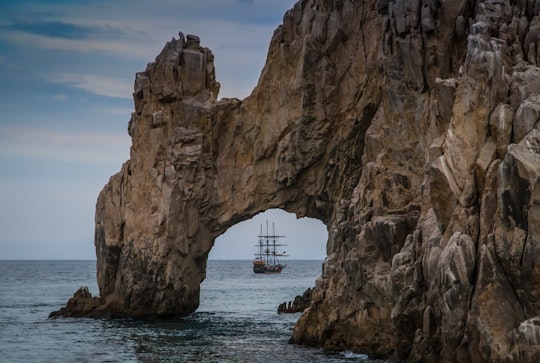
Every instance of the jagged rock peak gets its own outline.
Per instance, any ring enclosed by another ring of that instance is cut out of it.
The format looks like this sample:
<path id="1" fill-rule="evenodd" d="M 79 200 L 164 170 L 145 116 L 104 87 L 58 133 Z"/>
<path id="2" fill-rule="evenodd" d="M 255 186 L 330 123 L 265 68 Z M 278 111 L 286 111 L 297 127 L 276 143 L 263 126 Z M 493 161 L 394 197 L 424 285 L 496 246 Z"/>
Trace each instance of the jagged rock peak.
<path id="1" fill-rule="evenodd" d="M 302 0 L 289 10 L 273 36 L 258 85 L 246 100 L 215 100 L 219 86 L 215 79 L 212 53 L 191 36 L 173 39 L 135 80 L 135 109 L 129 127 L 132 143 L 130 160 L 113 176 L 97 198 L 95 239 L 101 307 L 111 315 L 186 315 L 198 308 L 199 284 L 205 277 L 206 259 L 216 237 L 236 223 L 272 207 L 323 220 L 328 229 L 327 257 L 309 303 L 295 327 L 291 341 L 336 350 L 352 350 L 397 361 L 454 362 L 540 362 L 540 51 L 540 0 L 435 1 L 429 0 Z"/>
<path id="2" fill-rule="evenodd" d="M 215 99 L 218 95 L 219 85 L 215 78 L 214 59 L 213 53 L 207 48 L 200 47 L 200 37 L 190 34 L 186 36 L 180 31 L 178 39 L 174 38 L 167 43 L 154 62 L 148 64 L 145 71 L 136 74 L 134 89 L 134 97 L 136 105 L 136 111 L 141 107 L 137 101 L 145 97 L 145 90 L 147 96 L 152 95 L 160 102 L 169 103 L 185 98 L 194 96 L 207 89 Z"/>

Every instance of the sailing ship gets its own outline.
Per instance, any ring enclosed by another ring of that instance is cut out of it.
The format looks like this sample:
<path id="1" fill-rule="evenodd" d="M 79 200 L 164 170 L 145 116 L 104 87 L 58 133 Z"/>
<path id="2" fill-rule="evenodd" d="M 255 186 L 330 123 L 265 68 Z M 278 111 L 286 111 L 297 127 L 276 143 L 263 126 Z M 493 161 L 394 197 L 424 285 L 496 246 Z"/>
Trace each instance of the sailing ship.
<path id="1" fill-rule="evenodd" d="M 258 236 L 258 244 L 255 246 L 258 247 L 258 251 L 255 255 L 255 258 L 253 262 L 253 269 L 254 273 L 259 273 L 270 274 L 281 273 L 286 264 L 281 264 L 279 261 L 279 257 L 289 257 L 283 252 L 278 252 L 277 247 L 286 246 L 286 244 L 277 243 L 277 239 L 285 237 L 276 235 L 274 222 L 272 224 L 273 230 L 272 234 L 269 234 L 268 227 L 268 221 L 266 221 L 266 234 L 263 234 L 263 228 L 261 224 L 260 234 Z"/>

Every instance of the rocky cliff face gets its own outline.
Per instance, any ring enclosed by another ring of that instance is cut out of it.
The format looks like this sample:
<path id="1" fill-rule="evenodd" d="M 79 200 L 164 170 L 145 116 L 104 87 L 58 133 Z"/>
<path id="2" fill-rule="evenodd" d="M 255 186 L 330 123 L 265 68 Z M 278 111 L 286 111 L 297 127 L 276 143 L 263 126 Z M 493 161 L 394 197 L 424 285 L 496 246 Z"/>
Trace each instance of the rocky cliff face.
<path id="1" fill-rule="evenodd" d="M 95 244 L 98 261 L 98 281 L 104 309 L 114 315 L 186 315 L 198 308 L 199 284 L 204 279 L 206 260 L 215 238 L 236 223 L 272 207 L 323 220 L 328 228 L 327 260 L 313 293 L 313 300 L 296 325 L 291 341 L 334 349 L 350 349 L 403 361 L 539 362 L 540 356 L 540 7 L 539 0 L 364 0 L 301 0 L 285 15 L 283 24 L 275 31 L 258 85 L 246 100 L 216 99 L 219 86 L 215 79 L 212 53 L 191 36 L 173 39 L 145 72 L 137 74 L 134 93 L 135 109 L 128 128 L 133 141 L 130 159 L 102 190 L 97 203 Z"/>

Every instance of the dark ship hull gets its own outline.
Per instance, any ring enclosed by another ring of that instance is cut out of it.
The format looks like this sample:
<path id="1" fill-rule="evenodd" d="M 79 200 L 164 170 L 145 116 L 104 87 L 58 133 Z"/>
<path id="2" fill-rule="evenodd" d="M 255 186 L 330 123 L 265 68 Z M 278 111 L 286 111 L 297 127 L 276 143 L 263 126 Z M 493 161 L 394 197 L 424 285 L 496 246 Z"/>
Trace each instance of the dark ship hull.
<path id="1" fill-rule="evenodd" d="M 256 260 L 253 263 L 253 269 L 254 273 L 273 274 L 277 273 L 281 273 L 284 268 L 286 267 L 286 263 L 285 265 L 280 264 L 274 265 L 268 265 L 262 261 Z"/>

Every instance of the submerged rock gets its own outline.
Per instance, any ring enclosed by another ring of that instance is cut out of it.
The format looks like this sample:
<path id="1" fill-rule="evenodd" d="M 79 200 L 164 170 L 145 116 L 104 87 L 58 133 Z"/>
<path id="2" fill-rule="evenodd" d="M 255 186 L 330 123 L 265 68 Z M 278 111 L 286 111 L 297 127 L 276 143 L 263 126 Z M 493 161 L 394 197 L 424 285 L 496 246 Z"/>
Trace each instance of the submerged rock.
<path id="1" fill-rule="evenodd" d="M 287 14 L 273 36 L 257 88 L 244 100 L 216 98 L 220 87 L 215 78 L 212 53 L 194 35 L 169 42 L 153 63 L 135 77 L 135 108 L 128 128 L 132 138 L 131 157 L 103 189 L 97 201 L 95 240 L 101 309 L 129 316 L 190 315 L 199 305 L 199 284 L 205 277 L 206 259 L 215 239 L 233 225 L 269 208 L 278 208 L 322 220 L 328 228 L 327 258 L 309 305 L 296 324 L 291 341 L 335 350 L 361 352 L 402 361 L 540 362 L 539 328 L 540 304 L 540 138 L 540 65 L 538 36 L 540 1 L 524 1 L 300 0 Z"/>

